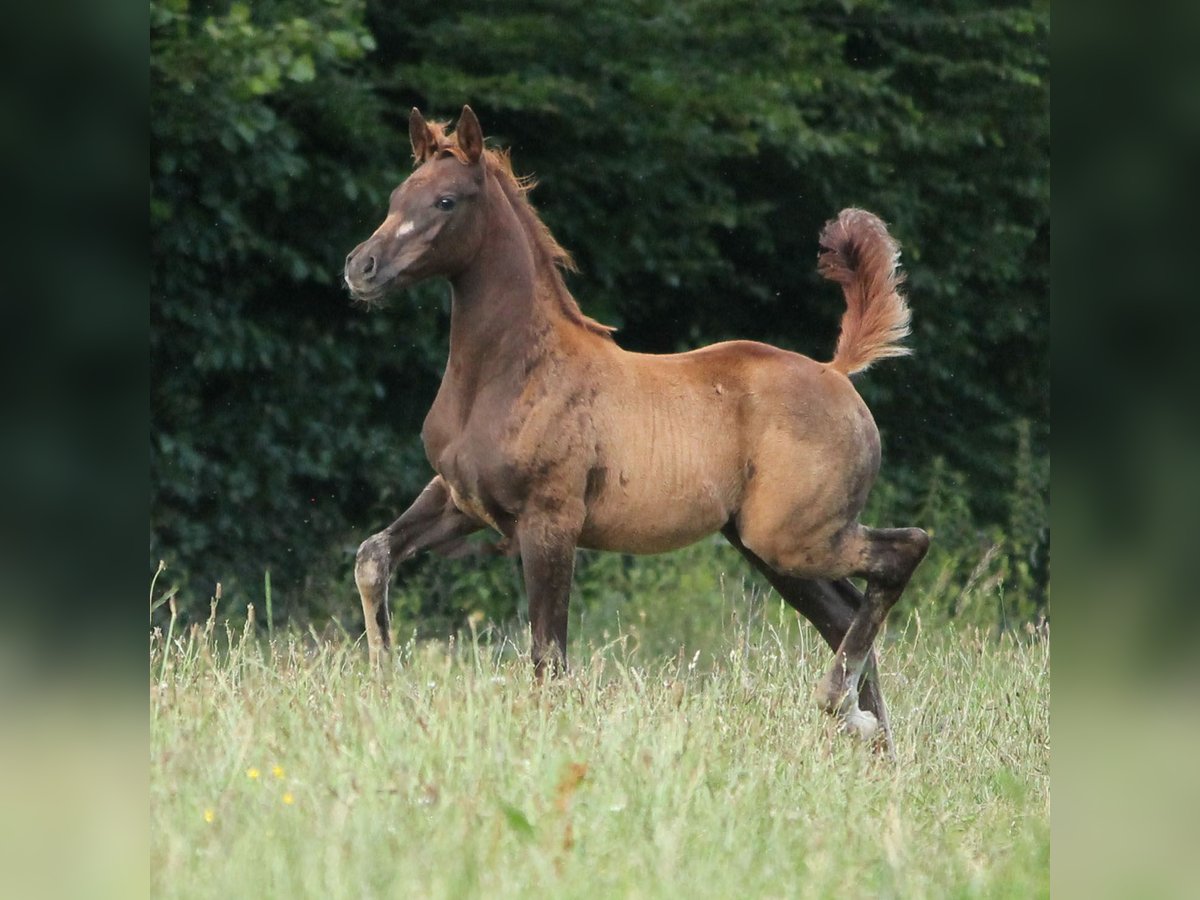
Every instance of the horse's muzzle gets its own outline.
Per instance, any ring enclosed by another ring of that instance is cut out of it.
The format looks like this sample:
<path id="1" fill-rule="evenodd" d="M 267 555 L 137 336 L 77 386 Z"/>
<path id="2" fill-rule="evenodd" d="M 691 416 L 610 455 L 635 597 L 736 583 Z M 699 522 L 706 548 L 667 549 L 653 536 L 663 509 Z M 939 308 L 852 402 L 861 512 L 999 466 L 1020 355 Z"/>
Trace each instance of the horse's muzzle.
<path id="1" fill-rule="evenodd" d="M 379 272 L 378 257 L 367 247 L 368 241 L 355 247 L 346 257 L 344 267 L 344 281 L 353 293 L 369 291 Z"/>
<path id="2" fill-rule="evenodd" d="M 343 273 L 343 281 L 353 297 L 364 302 L 370 303 L 379 300 L 394 280 L 382 273 L 378 257 L 367 241 L 355 248 L 346 257 Z"/>

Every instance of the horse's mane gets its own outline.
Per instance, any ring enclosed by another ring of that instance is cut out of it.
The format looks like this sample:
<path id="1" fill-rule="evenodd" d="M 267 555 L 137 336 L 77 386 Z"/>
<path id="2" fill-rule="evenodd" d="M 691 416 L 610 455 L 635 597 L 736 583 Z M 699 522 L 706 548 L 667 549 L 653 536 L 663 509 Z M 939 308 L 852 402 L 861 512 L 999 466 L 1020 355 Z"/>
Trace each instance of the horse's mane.
<path id="1" fill-rule="evenodd" d="M 532 176 L 517 176 L 513 170 L 509 151 L 485 148 L 482 157 L 487 169 L 495 178 L 507 198 L 528 238 L 538 266 L 549 274 L 556 299 L 568 319 L 592 332 L 609 338 L 616 328 L 600 323 L 585 315 L 567 288 L 561 271 L 578 272 L 571 254 L 555 239 L 526 196 L 537 184 Z M 450 155 L 466 164 L 468 160 L 453 134 L 446 134 L 446 123 L 428 122 L 428 128 L 432 138 L 424 157 L 414 160 L 418 166 L 429 160 Z"/>

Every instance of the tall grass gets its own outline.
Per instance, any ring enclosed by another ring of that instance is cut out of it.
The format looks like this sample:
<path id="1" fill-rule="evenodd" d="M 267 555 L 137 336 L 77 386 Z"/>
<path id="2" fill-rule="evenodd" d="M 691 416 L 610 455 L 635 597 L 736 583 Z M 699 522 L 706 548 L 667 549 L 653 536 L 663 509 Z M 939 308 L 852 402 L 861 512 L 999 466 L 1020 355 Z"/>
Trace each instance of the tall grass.
<path id="1" fill-rule="evenodd" d="M 1049 638 L 983 636 L 978 630 L 923 630 L 915 616 L 886 642 L 881 662 L 899 757 L 892 766 L 834 730 L 808 699 L 830 653 L 792 613 L 761 596 L 747 603 L 737 588 L 721 615 L 724 639 L 703 649 L 683 642 L 670 653 L 650 650 L 637 631 L 654 623 L 585 624 L 572 650 L 572 675 L 538 690 L 532 687 L 524 638 L 475 618 L 452 641 L 407 640 L 383 675 L 367 672 L 362 648 L 345 639 L 281 631 L 264 643 L 253 627 L 211 619 L 167 640 L 157 629 L 150 640 L 152 886 L 155 897 L 603 897 L 1046 896 L 1049 890 Z"/>

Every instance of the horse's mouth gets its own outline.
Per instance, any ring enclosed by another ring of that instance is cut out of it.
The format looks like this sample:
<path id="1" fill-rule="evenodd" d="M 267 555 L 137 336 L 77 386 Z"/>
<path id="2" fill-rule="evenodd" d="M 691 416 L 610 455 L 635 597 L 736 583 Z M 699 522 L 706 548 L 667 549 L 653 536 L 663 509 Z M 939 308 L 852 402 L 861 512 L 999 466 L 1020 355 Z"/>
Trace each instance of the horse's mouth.
<path id="1" fill-rule="evenodd" d="M 404 278 L 402 274 L 397 274 L 383 283 L 366 286 L 355 285 L 347 275 L 343 275 L 343 282 L 353 300 L 361 303 L 369 307 L 377 307 L 383 305 L 388 296 L 399 292 L 409 286 L 409 280 Z"/>
<path id="2" fill-rule="evenodd" d="M 347 284 L 349 294 L 352 300 L 369 307 L 381 306 L 387 293 L 387 290 L 365 290 L 357 289 Z"/>

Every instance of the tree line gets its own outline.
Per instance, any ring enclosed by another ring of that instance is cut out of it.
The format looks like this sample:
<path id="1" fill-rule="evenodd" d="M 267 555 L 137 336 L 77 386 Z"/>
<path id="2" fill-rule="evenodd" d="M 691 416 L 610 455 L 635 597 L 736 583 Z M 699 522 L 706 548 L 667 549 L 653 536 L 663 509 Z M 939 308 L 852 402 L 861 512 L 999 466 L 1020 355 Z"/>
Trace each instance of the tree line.
<path id="1" fill-rule="evenodd" d="M 389 193 L 410 171 L 406 114 L 415 104 L 430 118 L 450 118 L 470 102 L 494 144 L 511 148 L 516 171 L 537 177 L 534 204 L 581 269 L 568 282 L 587 314 L 618 327 L 617 340 L 630 349 L 664 353 L 733 337 L 765 340 L 824 360 L 831 355 L 843 306 L 839 290 L 815 275 L 816 237 L 823 222 L 850 205 L 881 214 L 903 245 L 915 356 L 876 367 L 858 381 L 883 433 L 886 508 L 907 524 L 922 512 L 951 521 L 954 541 L 990 528 L 1007 541 L 1013 577 L 1043 599 L 1048 562 L 1049 386 L 1049 14 L 1047 3 L 785 0 L 616 0 L 606 3 L 411 2 L 402 6 L 298 0 L 207 4 L 151 2 L 151 566 L 165 558 L 185 611 L 205 611 L 217 580 L 229 596 L 257 599 L 268 569 L 278 615 L 346 611 L 356 542 L 393 519 L 430 476 L 417 435 L 445 362 L 447 287 L 423 285 L 371 313 L 351 303 L 339 280 L 344 255 L 381 221 Z"/>

